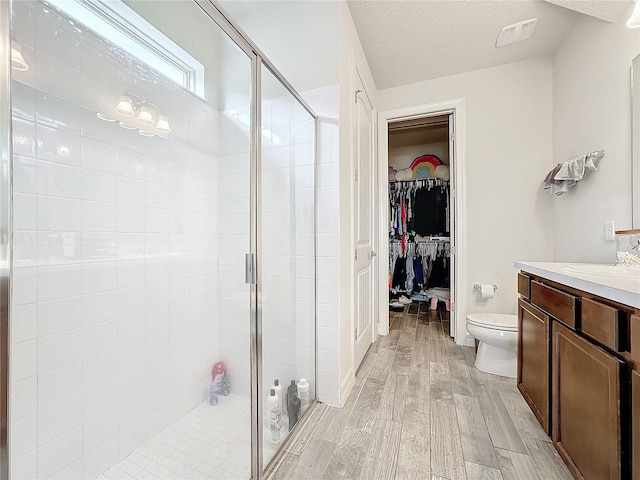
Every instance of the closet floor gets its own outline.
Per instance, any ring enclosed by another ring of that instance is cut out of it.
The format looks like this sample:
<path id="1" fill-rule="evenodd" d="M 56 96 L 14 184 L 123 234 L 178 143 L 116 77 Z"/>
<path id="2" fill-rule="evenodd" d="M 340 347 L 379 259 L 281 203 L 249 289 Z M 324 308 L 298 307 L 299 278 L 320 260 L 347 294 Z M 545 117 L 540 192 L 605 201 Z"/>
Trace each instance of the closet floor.
<path id="1" fill-rule="evenodd" d="M 320 404 L 310 412 L 311 418 L 288 446 L 268 475 L 267 480 L 340 479 L 389 480 L 421 479 L 440 480 L 571 480 L 570 473 L 517 390 L 515 380 L 483 373 L 474 368 L 474 348 L 455 345 L 448 335 L 448 314 L 442 309 L 430 312 L 426 303 L 415 303 L 391 317 L 391 329 L 388 336 L 379 338 L 369 349 L 356 376 L 356 384 L 343 409 Z"/>

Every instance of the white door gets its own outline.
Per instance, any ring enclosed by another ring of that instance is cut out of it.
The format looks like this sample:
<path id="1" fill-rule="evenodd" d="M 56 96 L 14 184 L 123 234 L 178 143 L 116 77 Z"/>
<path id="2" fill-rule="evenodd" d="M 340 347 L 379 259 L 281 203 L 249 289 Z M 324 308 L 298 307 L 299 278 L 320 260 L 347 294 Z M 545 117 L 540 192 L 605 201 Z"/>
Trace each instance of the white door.
<path id="1" fill-rule="evenodd" d="M 451 306 L 449 315 L 450 323 L 450 336 L 455 338 L 456 327 L 455 306 L 456 299 L 455 282 L 456 263 L 457 257 L 455 223 L 456 208 L 455 201 L 455 184 L 454 180 L 455 162 L 455 151 L 454 144 L 455 140 L 454 123 L 454 114 L 448 114 L 449 140 L 449 159 L 450 181 L 449 209 L 448 213 L 449 217 L 451 254 L 450 252 L 450 302 Z"/>
<path id="2" fill-rule="evenodd" d="M 354 137 L 354 202 L 355 274 L 354 325 L 355 329 L 354 368 L 357 369 L 373 340 L 373 330 L 375 310 L 373 293 L 375 282 L 374 274 L 375 270 L 373 235 L 375 226 L 374 217 L 374 185 L 375 177 L 373 147 L 373 108 L 364 88 L 362 81 L 356 71 L 356 87 L 355 100 L 357 113 L 356 118 L 357 122 Z"/>

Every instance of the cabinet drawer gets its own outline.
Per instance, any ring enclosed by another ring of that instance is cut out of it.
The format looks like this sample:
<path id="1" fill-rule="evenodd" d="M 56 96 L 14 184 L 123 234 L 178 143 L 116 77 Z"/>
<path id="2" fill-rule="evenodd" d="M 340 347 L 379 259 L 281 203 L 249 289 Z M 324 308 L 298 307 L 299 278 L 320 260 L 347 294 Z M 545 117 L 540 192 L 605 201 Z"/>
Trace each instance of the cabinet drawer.
<path id="1" fill-rule="evenodd" d="M 625 316 L 624 312 L 617 309 L 586 298 L 582 298 L 581 305 L 581 330 L 586 334 L 614 351 L 623 351 L 626 346 L 623 323 Z"/>
<path id="2" fill-rule="evenodd" d="M 518 273 L 518 293 L 524 297 L 524 298 L 529 299 L 530 297 L 530 277 L 521 273 Z"/>
<path id="3" fill-rule="evenodd" d="M 549 286 L 536 281 L 531 281 L 531 299 L 532 303 L 562 322 L 575 329 L 578 316 L 579 302 L 579 298 Z"/>
<path id="4" fill-rule="evenodd" d="M 640 316 L 636 315 L 632 315 L 630 319 L 630 343 L 629 348 L 631 355 L 630 354 L 631 359 L 637 362 L 640 362 Z"/>

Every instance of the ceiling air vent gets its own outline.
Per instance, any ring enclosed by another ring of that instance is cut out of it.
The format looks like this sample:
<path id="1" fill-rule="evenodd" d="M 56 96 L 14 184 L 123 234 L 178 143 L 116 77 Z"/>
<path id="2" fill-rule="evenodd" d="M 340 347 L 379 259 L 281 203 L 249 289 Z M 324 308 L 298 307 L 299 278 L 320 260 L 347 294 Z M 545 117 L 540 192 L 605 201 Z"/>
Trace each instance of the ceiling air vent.
<path id="1" fill-rule="evenodd" d="M 502 28 L 496 40 L 496 48 L 498 48 L 524 41 L 530 37 L 534 29 L 537 22 L 537 18 L 531 19 L 516 23 Z"/>

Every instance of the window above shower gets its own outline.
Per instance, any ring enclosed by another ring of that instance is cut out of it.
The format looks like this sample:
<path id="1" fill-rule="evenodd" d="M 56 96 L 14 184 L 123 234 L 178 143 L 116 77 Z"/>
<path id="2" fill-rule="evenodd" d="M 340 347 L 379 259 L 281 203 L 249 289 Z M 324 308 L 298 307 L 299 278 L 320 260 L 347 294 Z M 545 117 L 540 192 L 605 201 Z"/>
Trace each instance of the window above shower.
<path id="1" fill-rule="evenodd" d="M 49 0 L 45 3 L 69 17 L 69 23 L 84 26 L 133 57 L 200 97 L 204 99 L 204 65 L 120 0 L 112 0 L 108 2 L 100 0 Z"/>

